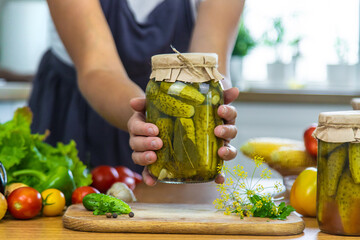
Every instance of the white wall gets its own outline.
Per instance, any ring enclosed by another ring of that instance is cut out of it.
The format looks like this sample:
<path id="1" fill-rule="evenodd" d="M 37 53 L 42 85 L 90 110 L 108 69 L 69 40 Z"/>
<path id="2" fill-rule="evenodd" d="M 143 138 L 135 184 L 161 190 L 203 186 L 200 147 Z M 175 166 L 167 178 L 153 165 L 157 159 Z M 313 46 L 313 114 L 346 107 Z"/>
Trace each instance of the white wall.
<path id="1" fill-rule="evenodd" d="M 0 66 L 21 73 L 35 73 L 42 54 L 49 46 L 48 36 L 49 14 L 46 1 L 34 0 L 8 0 L 4 6 L 0 11 Z"/>

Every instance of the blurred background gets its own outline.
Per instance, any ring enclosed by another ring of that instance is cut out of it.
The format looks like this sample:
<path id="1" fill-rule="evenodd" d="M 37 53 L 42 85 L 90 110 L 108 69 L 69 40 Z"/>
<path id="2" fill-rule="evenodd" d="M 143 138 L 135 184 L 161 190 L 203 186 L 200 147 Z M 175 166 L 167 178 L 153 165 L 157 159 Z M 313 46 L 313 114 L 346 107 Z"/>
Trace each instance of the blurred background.
<path id="1" fill-rule="evenodd" d="M 313 122 L 317 122 L 318 114 L 324 111 L 351 110 L 350 100 L 360 94 L 359 35 L 359 0 L 349 0 L 341 2 L 333 0 L 300 1 L 290 0 L 252 0 L 246 2 L 238 37 L 231 61 L 231 74 L 233 85 L 239 88 L 241 92 L 237 101 L 232 104 L 238 109 L 237 125 L 238 129 L 238 136 L 232 143 L 237 149 L 251 137 L 281 137 L 302 140 L 305 129 Z M 50 18 L 46 2 L 42 0 L 0 0 L 0 123 L 9 120 L 17 107 L 26 105 L 31 88 L 31 81 L 42 55 L 49 48 L 49 36 Z M 253 167 L 253 162 L 239 153 L 237 157 L 230 165 L 242 163 L 249 172 Z M 280 179 L 280 175 L 274 172 L 273 177 Z"/>

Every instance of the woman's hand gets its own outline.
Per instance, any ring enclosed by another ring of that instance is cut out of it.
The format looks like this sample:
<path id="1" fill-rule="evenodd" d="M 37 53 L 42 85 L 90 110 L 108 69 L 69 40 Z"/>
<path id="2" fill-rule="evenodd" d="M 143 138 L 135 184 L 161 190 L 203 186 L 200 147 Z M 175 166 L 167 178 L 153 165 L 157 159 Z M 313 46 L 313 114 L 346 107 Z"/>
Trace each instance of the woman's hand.
<path id="1" fill-rule="evenodd" d="M 130 101 L 130 106 L 136 111 L 129 120 L 128 123 L 128 128 L 130 136 L 130 146 L 133 150 L 132 158 L 134 162 L 139 165 L 146 166 L 156 161 L 157 157 L 154 151 L 160 149 L 163 144 L 160 138 L 158 137 L 159 131 L 155 124 L 145 123 L 145 98 L 135 98 Z M 224 99 L 225 105 L 221 105 L 218 109 L 218 115 L 224 119 L 224 125 L 217 126 L 214 130 L 216 136 L 225 140 L 225 146 L 222 146 L 218 151 L 218 155 L 225 160 L 230 160 L 236 157 L 237 152 L 236 148 L 228 144 L 231 139 L 235 138 L 237 133 L 237 129 L 235 125 L 235 121 L 237 114 L 236 109 L 232 106 L 227 105 L 237 98 L 239 92 L 237 88 L 232 88 L 224 91 Z M 144 168 L 143 175 L 144 182 L 148 185 L 154 185 L 157 180 L 150 175 L 146 167 Z M 224 177 L 219 174 L 214 182 L 220 183 L 224 183 Z"/>
<path id="2" fill-rule="evenodd" d="M 218 150 L 218 154 L 222 160 L 231 160 L 235 158 L 237 154 L 237 149 L 229 144 L 230 140 L 234 139 L 237 133 L 237 129 L 235 125 L 235 121 L 237 116 L 237 111 L 233 106 L 227 105 L 232 102 L 237 98 L 239 94 L 239 90 L 236 88 L 231 88 L 224 91 L 224 101 L 225 105 L 221 105 L 218 109 L 218 114 L 224 121 L 224 125 L 217 126 L 214 130 L 216 136 L 225 140 L 225 144 Z M 220 173 L 215 180 L 216 183 L 223 183 L 225 179 Z"/>
<path id="3" fill-rule="evenodd" d="M 132 156 L 134 163 L 140 165 L 145 166 L 151 164 L 155 162 L 157 158 L 156 153 L 153 151 L 160 149 L 163 145 L 162 141 L 159 137 L 155 137 L 159 134 L 159 130 L 155 124 L 145 122 L 145 118 L 146 98 L 134 98 L 130 100 L 130 106 L 136 111 L 129 120 L 128 123 L 128 129 L 130 136 L 129 144 L 133 151 Z M 142 175 L 144 182 L 148 185 L 153 185 L 156 183 L 156 179 L 151 176 L 148 171 L 146 166 L 145 168 Z"/>

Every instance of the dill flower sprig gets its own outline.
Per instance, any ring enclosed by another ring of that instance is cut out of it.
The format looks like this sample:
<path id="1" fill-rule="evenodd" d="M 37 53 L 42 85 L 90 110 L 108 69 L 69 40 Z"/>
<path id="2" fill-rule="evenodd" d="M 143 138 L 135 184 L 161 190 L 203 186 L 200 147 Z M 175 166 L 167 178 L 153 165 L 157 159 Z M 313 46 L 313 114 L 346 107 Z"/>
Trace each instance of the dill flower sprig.
<path id="1" fill-rule="evenodd" d="M 255 181 L 254 176 L 257 170 L 263 163 L 263 158 L 259 156 L 254 156 L 255 167 L 249 180 L 248 173 L 243 170 L 243 166 L 237 165 L 232 169 L 230 169 L 226 166 L 218 167 L 218 171 L 226 176 L 226 181 L 222 184 L 217 184 L 217 191 L 221 194 L 219 198 L 215 199 L 213 203 L 217 209 L 224 211 L 224 215 L 229 215 L 234 214 L 238 216 L 242 219 L 246 216 L 249 217 L 260 217 L 284 220 L 291 212 L 296 210 L 293 207 L 282 202 L 278 205 L 276 205 L 271 193 L 264 191 L 271 187 L 274 191 L 274 193 L 279 193 L 284 189 L 280 182 L 275 182 L 274 186 L 264 187 L 260 182 L 271 178 L 272 173 L 270 169 L 265 168 L 260 174 L 260 178 Z"/>

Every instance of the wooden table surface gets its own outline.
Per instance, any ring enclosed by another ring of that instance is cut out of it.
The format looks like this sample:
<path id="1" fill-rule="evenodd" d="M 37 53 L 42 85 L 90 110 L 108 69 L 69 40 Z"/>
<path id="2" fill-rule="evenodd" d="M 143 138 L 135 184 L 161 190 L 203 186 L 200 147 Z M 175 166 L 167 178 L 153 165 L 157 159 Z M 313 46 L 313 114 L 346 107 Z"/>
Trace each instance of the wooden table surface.
<path id="1" fill-rule="evenodd" d="M 70 230 L 63 228 L 61 217 L 39 217 L 28 220 L 13 220 L 10 216 L 6 216 L 0 223 L 0 239 L 8 240 L 17 239 L 25 240 L 46 239 L 66 239 L 83 240 L 124 239 L 179 239 L 183 240 L 190 239 L 304 239 L 308 240 L 317 239 L 343 239 L 345 237 L 326 234 L 319 231 L 317 223 L 315 218 L 304 218 L 306 226 L 304 233 L 294 236 L 283 236 L 285 237 L 230 235 L 202 235 L 180 234 L 155 234 L 115 233 L 102 233 L 80 232 Z M 135 190 L 135 194 L 138 198 L 138 202 L 179 203 L 210 203 L 216 198 L 217 194 L 214 183 L 207 183 L 205 184 L 171 185 L 165 184 L 158 184 L 154 187 L 150 187 L 143 185 L 138 185 Z M 346 237 L 346 239 L 355 239 L 355 237 Z"/>

